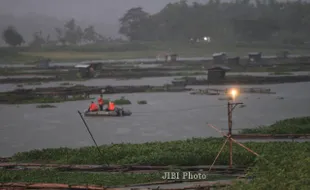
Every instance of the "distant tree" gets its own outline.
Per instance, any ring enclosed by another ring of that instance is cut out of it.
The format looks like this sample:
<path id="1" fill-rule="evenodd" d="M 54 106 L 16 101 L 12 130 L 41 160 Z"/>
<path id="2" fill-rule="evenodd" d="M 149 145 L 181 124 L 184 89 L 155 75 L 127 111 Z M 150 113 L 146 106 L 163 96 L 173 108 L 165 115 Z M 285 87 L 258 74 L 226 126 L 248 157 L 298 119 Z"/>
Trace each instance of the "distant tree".
<path id="1" fill-rule="evenodd" d="M 96 33 L 93 26 L 88 26 L 88 27 L 84 29 L 84 37 L 83 35 L 84 40 L 91 41 L 93 41 L 91 42 L 95 41 L 96 35 Z"/>
<path id="2" fill-rule="evenodd" d="M 74 31 L 76 28 L 77 27 L 75 19 L 73 19 L 69 20 L 69 21 L 65 23 L 64 27 L 68 30 Z"/>
<path id="3" fill-rule="evenodd" d="M 309 34 L 310 28 L 310 3 L 305 1 L 283 2 L 272 0 L 255 0 L 255 2 L 248 0 L 237 0 L 233 2 L 222 2 L 219 0 L 205 0 L 205 3 L 194 3 L 191 5 L 183 0 L 176 3 L 169 3 L 159 12 L 151 15 L 143 11 L 141 7 L 133 8 L 127 11 L 119 21 L 121 26 L 118 32 L 132 40 L 162 40 L 160 41 L 174 40 L 178 41 L 192 39 L 201 38 L 205 36 L 209 36 L 216 41 L 241 41 L 250 42 L 263 41 L 268 42 L 272 40 L 280 41 L 284 40 L 288 42 L 297 39 L 304 42 L 310 40 Z"/>
<path id="4" fill-rule="evenodd" d="M 63 29 L 57 28 L 55 29 L 57 33 L 58 37 L 58 41 L 59 41 L 63 44 L 69 43 L 72 44 L 76 44 L 82 40 L 84 33 L 83 35 L 83 31 L 81 27 L 77 25 L 75 20 L 73 19 L 70 20 L 64 24 L 64 28 Z"/>
<path id="5" fill-rule="evenodd" d="M 46 41 L 42 35 L 42 31 L 38 32 L 35 32 L 33 35 L 33 40 L 30 44 L 30 46 L 37 47 L 41 47 L 44 43 L 45 45 Z"/>
<path id="6" fill-rule="evenodd" d="M 8 28 L 3 31 L 2 35 L 3 39 L 8 45 L 13 46 L 15 47 L 20 45 L 24 43 L 25 42 L 22 36 L 13 26 L 9 26 Z"/>
<path id="7" fill-rule="evenodd" d="M 104 40 L 104 37 L 97 33 L 95 30 L 94 26 L 89 26 L 83 30 L 78 24 L 77 26 L 75 19 L 72 19 L 65 23 L 63 28 L 55 28 L 55 30 L 57 34 L 58 41 L 62 43 L 64 45 L 69 43 L 70 44 L 76 44 L 84 40 L 91 42 L 96 42 Z"/>
<path id="8" fill-rule="evenodd" d="M 75 32 L 76 32 L 75 36 L 76 34 L 76 42 L 80 42 L 83 38 L 84 34 L 83 29 L 79 26 L 77 26 Z"/>
<path id="9" fill-rule="evenodd" d="M 94 26 L 88 26 L 88 27 L 84 29 L 84 37 L 83 35 L 84 40 L 91 42 L 95 42 L 101 38 L 102 37 L 98 34 L 97 33 L 95 30 Z"/>
<path id="10" fill-rule="evenodd" d="M 61 28 L 55 28 L 55 30 L 57 34 L 57 38 L 59 42 L 63 45 L 67 44 L 66 43 L 66 40 L 64 36 L 63 31 Z"/>
<path id="11" fill-rule="evenodd" d="M 121 26 L 119 30 L 119 33 L 124 35 L 128 37 L 131 40 L 135 40 L 139 39 L 139 35 L 142 33 L 141 30 L 142 28 L 143 30 L 143 23 L 145 23 L 149 16 L 149 14 L 144 11 L 143 10 L 141 7 L 136 7 L 128 10 L 123 17 L 119 19 Z"/>
<path id="12" fill-rule="evenodd" d="M 83 31 L 80 26 L 77 25 L 75 19 L 72 19 L 65 23 L 64 28 L 64 37 L 66 41 L 67 42 L 71 44 L 76 44 L 82 40 L 83 35 Z"/>
<path id="13" fill-rule="evenodd" d="M 50 34 L 48 34 L 45 40 L 47 44 L 48 43 L 50 42 Z"/>

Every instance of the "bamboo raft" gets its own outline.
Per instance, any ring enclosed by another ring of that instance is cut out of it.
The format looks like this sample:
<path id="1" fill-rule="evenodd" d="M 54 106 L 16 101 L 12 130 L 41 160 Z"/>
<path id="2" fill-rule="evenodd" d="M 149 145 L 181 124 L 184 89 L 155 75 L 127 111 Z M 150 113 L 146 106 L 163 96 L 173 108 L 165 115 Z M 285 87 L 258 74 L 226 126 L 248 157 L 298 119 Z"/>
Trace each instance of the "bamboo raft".
<path id="1" fill-rule="evenodd" d="M 132 115 L 132 112 L 128 110 L 122 110 L 122 115 L 119 115 L 117 112 L 113 111 L 102 111 L 90 112 L 86 112 L 85 111 L 84 116 L 92 117 L 92 116 L 96 117 L 94 116 L 101 117 L 113 117 L 128 116 Z"/>

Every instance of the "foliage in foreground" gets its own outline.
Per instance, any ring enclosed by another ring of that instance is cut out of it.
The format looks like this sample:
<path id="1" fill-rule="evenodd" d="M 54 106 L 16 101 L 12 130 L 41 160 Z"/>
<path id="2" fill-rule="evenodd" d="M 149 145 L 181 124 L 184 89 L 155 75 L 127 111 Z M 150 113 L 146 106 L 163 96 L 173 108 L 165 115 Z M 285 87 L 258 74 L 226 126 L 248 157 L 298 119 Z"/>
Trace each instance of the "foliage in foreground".
<path id="1" fill-rule="evenodd" d="M 30 170 L 20 171 L 4 170 L 0 170 L 0 182 L 15 182 L 44 183 L 60 183 L 74 185 L 86 185 L 86 184 L 107 186 L 146 183 L 159 181 L 163 181 L 162 176 L 164 176 L 164 172 L 144 173 L 97 173 L 75 172 L 61 172 L 51 169 L 47 170 L 41 169 L 43 170 Z M 232 179 L 231 177 L 216 175 L 208 175 L 206 179 L 199 179 L 202 180 Z M 193 174 L 196 172 L 192 172 Z"/>
<path id="2" fill-rule="evenodd" d="M 292 118 L 279 121 L 269 126 L 261 126 L 256 128 L 248 129 L 244 129 L 239 132 L 242 134 L 309 134 L 310 132 L 310 117 L 299 117 L 297 118 Z"/>
<path id="3" fill-rule="evenodd" d="M 131 164 L 154 165 L 211 165 L 219 150 L 223 143 L 223 138 L 194 138 L 194 139 L 166 142 L 156 142 L 140 144 L 120 144 L 104 145 L 100 147 L 104 157 L 100 157 L 96 148 L 94 147 L 87 147 L 75 149 L 67 148 L 61 148 L 37 150 L 26 152 L 17 153 L 12 157 L 13 161 L 24 162 L 58 163 L 79 164 L 105 164 L 105 160 L 112 164 Z M 273 142 L 267 143 L 249 142 L 244 144 L 259 154 L 276 154 L 285 151 L 310 151 L 310 142 L 297 143 L 285 142 Z M 234 145 L 233 156 L 235 165 L 251 165 L 255 159 L 255 156 L 238 145 Z M 227 145 L 223 152 L 219 157 L 216 163 L 218 165 L 227 165 L 229 154 Z"/>
<path id="4" fill-rule="evenodd" d="M 310 186 L 310 152 L 292 151 L 283 151 L 282 153 L 269 155 L 264 158 L 266 159 L 258 159 L 255 166 L 247 175 L 253 179 L 249 183 L 245 183 L 241 182 L 235 184 L 231 187 L 226 189 L 233 190 L 249 190 L 272 189 L 291 190 L 295 189 L 302 190 L 308 190 Z"/>
<path id="5" fill-rule="evenodd" d="M 39 182 L 48 183 L 62 183 L 74 185 L 85 184 L 103 185 L 107 186 L 114 185 L 122 185 L 127 184 L 142 183 L 154 181 L 159 181 L 162 175 L 161 173 L 141 174 L 133 174 L 119 173 L 115 174 L 107 173 L 102 173 L 68 172 L 59 172 L 55 170 L 40 170 L 20 171 L 16 171 L 0 170 L 0 182 L 24 182 L 41 183 Z"/>

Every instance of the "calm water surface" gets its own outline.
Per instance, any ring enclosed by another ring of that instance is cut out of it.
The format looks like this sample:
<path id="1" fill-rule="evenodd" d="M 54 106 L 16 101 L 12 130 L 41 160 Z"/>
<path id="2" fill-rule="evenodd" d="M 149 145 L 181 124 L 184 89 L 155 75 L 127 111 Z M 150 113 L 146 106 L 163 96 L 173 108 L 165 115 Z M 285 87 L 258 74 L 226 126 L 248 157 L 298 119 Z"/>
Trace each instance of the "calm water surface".
<path id="1" fill-rule="evenodd" d="M 182 76 L 173 76 L 169 77 L 149 77 L 141 79 L 128 79 L 124 80 L 116 79 L 93 79 L 85 81 L 65 81 L 71 83 L 73 85 L 78 84 L 90 86 L 101 86 L 112 85 L 116 86 L 127 85 L 155 85 L 153 86 L 159 85 L 170 84 L 173 79 L 174 81 L 174 78 L 179 78 Z M 61 85 L 64 81 L 60 81 L 56 82 L 47 82 L 40 85 L 31 85 L 23 84 L 23 88 L 31 89 L 32 88 L 53 87 L 61 86 Z M 242 75 L 263 76 L 270 76 L 268 72 L 251 72 L 253 73 L 247 72 L 235 73 L 231 72 L 233 73 L 227 73 L 227 75 Z M 16 86 L 18 85 L 16 84 L 0 84 L 0 92 L 10 91 L 16 89 L 21 88 Z M 297 75 L 310 75 L 310 72 L 305 71 L 307 72 L 291 72 L 292 74 Z M 192 77 L 203 78 L 207 78 L 207 75 L 196 75 Z M 280 76 L 278 75 L 272 75 L 275 76 Z M 44 77 L 48 77 L 50 76 L 46 76 Z"/>
<path id="2" fill-rule="evenodd" d="M 227 128 L 227 110 L 226 106 L 227 102 L 218 100 L 218 96 L 191 95 L 185 92 L 183 93 L 151 93 L 121 94 L 104 97 L 114 99 L 124 96 L 132 101 L 132 105 L 124 106 L 132 111 L 133 115 L 129 117 L 118 118 L 109 117 L 103 118 L 99 117 L 91 118 L 87 117 L 86 120 L 96 139 L 98 144 L 127 142 L 138 143 L 150 141 L 162 141 L 175 140 L 196 137 L 202 137 L 219 136 L 219 134 L 205 124 L 210 123 L 220 128 Z M 1 119 L 0 134 L 0 156 L 9 156 L 17 152 L 34 149 L 65 146 L 72 147 L 78 147 L 92 145 L 92 142 L 76 110 L 83 110 L 88 107 L 89 101 L 78 101 L 55 104 L 58 108 L 37 109 L 35 105 L 0 105 L 0 115 Z M 274 95 L 248 94 L 240 95 L 237 101 L 241 101 L 247 105 L 243 108 L 236 108 L 233 114 L 233 127 L 237 129 L 250 127 L 254 127 L 260 125 L 270 124 L 276 121 L 290 117 L 310 115 L 310 83 L 294 83 L 296 84 L 264 85 L 269 88 L 278 93 Z M 148 100 L 148 105 L 138 105 L 136 100 Z M 276 98 L 279 96 L 284 97 L 282 100 Z"/>
<path id="3" fill-rule="evenodd" d="M 130 85 L 136 85 L 134 86 L 143 85 L 152 85 L 157 86 L 166 84 L 170 84 L 173 79 L 181 76 L 177 76 L 173 77 L 153 77 L 143 78 L 143 80 L 139 79 L 128 79 L 124 80 L 116 79 L 93 79 L 85 81 L 66 81 L 50 82 L 44 83 L 41 85 L 23 85 L 22 89 L 23 88 L 35 88 L 50 87 L 54 87 L 61 86 L 61 83 L 68 82 L 73 85 L 79 84 L 83 85 L 92 86 L 104 86 L 111 85 L 115 86 Z M 16 89 L 18 89 L 17 84 L 0 84 L 0 92 L 10 91 Z M 200 77 L 207 77 L 205 76 L 197 76 Z"/>

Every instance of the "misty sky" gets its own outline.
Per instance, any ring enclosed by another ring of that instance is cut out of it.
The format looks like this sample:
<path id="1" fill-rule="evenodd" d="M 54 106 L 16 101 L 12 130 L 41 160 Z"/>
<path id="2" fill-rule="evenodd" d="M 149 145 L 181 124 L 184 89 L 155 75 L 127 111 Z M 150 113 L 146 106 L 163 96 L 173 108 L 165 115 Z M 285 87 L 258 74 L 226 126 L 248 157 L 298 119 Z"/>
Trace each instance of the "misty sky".
<path id="1" fill-rule="evenodd" d="M 0 31 L 4 30 L 7 26 L 12 25 L 20 31 L 26 41 L 32 40 L 33 33 L 40 31 L 43 31 L 43 33 L 51 35 L 52 39 L 56 38 L 55 27 L 62 27 L 65 22 L 72 18 L 76 19 L 78 25 L 85 27 L 89 25 L 95 26 L 97 32 L 105 36 L 113 37 L 117 37 L 121 36 L 118 32 L 119 28 L 119 18 L 123 16 L 125 12 L 131 8 L 140 6 L 146 11 L 152 14 L 158 12 L 168 4 L 180 1 L 181 0 L 0 0 Z M 196 2 L 201 3 L 207 3 L 209 0 L 187 0 L 188 3 Z M 0 46 L 3 42 L 0 38 Z M 231 0 L 221 0 L 226 2 Z M 303 0 L 306 1 L 310 1 L 310 0 Z"/>
<path id="2" fill-rule="evenodd" d="M 0 0 L 0 14 L 8 14 L 17 16 L 21 16 L 28 13 L 34 13 L 46 15 L 59 18 L 59 19 L 76 18 L 77 20 L 95 22 L 105 22 L 108 24 L 117 22 L 120 17 L 129 9 L 133 7 L 140 6 L 144 8 L 147 12 L 154 13 L 160 11 L 164 6 L 170 2 L 177 2 L 180 0 Z M 206 2 L 206 0 L 194 0 L 197 2 Z M 188 2 L 195 1 L 191 0 Z"/>

